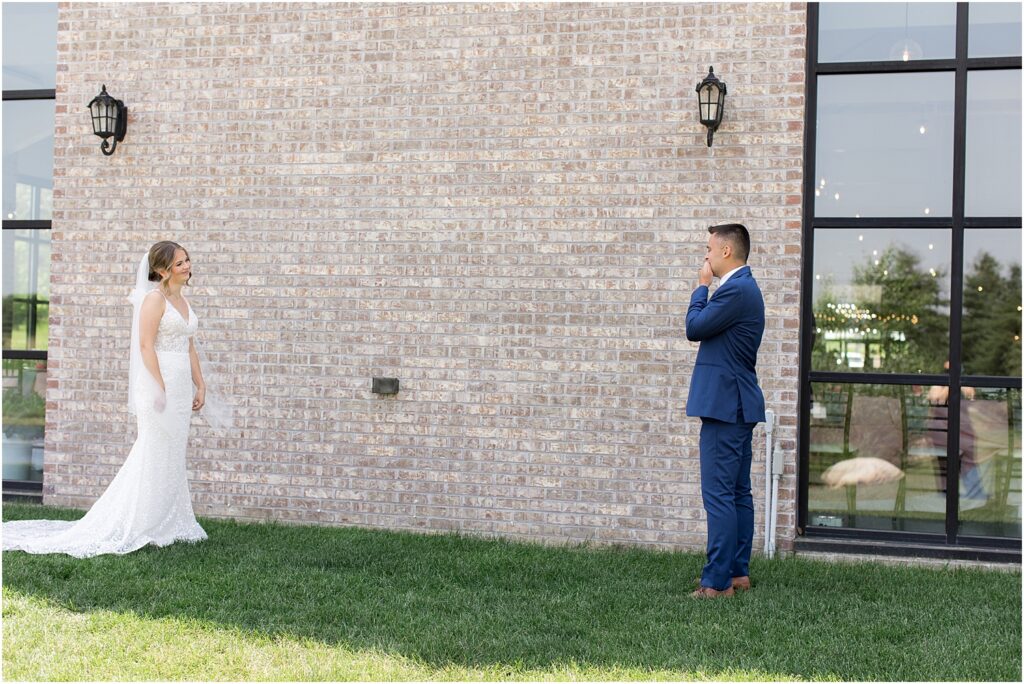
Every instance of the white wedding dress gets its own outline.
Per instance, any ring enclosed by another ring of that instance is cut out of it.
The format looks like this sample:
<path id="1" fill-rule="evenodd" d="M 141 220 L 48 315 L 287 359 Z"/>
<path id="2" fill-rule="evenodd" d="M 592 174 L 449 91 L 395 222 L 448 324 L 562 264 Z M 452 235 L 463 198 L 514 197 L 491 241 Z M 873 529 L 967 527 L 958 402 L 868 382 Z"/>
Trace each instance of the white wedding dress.
<path id="1" fill-rule="evenodd" d="M 137 410 L 138 437 L 125 462 L 107 489 L 82 519 L 74 522 L 40 520 L 7 522 L 2 525 L 2 547 L 4 551 L 20 550 L 35 554 L 60 553 L 82 558 L 105 554 L 126 554 L 149 544 L 165 546 L 181 540 L 195 542 L 208 538 L 194 516 L 186 473 L 186 448 L 192 412 L 193 390 L 188 342 L 198 329 L 198 319 L 189 306 L 188 321 L 167 301 L 154 344 L 166 390 L 166 408 L 158 413 L 152 401 L 140 401 Z M 140 396 L 140 387 L 132 389 Z"/>

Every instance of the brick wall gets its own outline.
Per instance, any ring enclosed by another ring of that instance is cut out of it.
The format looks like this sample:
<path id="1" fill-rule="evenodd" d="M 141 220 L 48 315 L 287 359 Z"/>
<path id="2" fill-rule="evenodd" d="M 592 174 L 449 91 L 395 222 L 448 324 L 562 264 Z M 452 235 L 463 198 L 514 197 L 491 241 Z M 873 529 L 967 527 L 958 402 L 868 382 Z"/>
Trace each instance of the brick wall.
<path id="1" fill-rule="evenodd" d="M 705 542 L 696 450 L 699 424 L 683 414 L 696 345 L 684 340 L 685 308 L 703 257 L 707 224 L 736 219 L 749 225 L 756 245 L 750 262 L 765 294 L 768 324 L 758 363 L 761 380 L 786 456 L 778 537 L 785 547 L 794 528 L 805 24 L 804 3 L 371 5 L 283 4 L 60 4 L 50 357 L 44 490 L 46 503 L 85 507 L 101 494 L 128 452 L 136 428 L 124 408 L 130 309 L 126 299 L 140 254 L 157 239 L 175 239 L 190 249 L 195 271 L 190 297 L 201 319 L 201 340 L 241 405 L 241 428 L 220 433 L 195 420 L 188 454 L 192 493 L 199 515 L 491 534 L 551 541 L 581 540 L 697 549 Z M 104 85 L 131 109 L 127 138 L 112 158 L 101 155 L 84 106 Z M 696 115 L 694 87 L 711 65 L 728 86 L 725 120 L 710 150 Z M 762 527 L 764 432 L 758 428 L 753 446 L 759 547 Z M 401 393 L 388 399 L 369 392 L 375 374 L 401 378 Z"/>

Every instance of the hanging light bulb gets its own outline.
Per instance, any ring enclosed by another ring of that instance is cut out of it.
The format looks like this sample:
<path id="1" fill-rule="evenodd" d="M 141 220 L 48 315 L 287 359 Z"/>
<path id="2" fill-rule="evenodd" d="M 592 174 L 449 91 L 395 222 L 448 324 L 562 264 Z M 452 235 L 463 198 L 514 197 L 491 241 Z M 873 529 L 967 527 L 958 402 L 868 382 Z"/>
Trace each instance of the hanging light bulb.
<path id="1" fill-rule="evenodd" d="M 918 42 L 909 38 L 904 38 L 895 45 L 890 52 L 890 59 L 897 59 L 904 62 L 921 59 L 923 54 L 923 50 Z"/>
<path id="2" fill-rule="evenodd" d="M 923 55 L 923 51 L 920 44 L 916 41 L 909 38 L 909 9 L 910 3 L 905 3 L 905 27 L 903 39 L 896 42 L 890 50 L 889 56 L 890 60 L 899 60 L 905 62 L 920 59 Z"/>

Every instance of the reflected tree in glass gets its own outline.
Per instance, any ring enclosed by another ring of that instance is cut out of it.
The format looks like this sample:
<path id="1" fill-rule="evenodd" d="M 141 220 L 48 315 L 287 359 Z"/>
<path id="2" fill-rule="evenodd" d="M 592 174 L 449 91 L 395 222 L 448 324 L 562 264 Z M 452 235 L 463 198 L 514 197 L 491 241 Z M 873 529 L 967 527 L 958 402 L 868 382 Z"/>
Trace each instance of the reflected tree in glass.
<path id="1" fill-rule="evenodd" d="M 814 313 L 815 339 L 812 354 L 813 367 L 822 370 L 836 370 L 856 352 L 859 364 L 848 363 L 851 370 L 942 373 L 948 355 L 949 301 L 944 295 L 942 285 L 946 273 L 942 270 L 922 268 L 919 255 L 898 246 L 890 246 L 874 258 L 854 267 L 850 301 L 843 301 L 827 286 L 816 301 Z"/>
<path id="2" fill-rule="evenodd" d="M 2 395 L 3 435 L 2 464 L 4 480 L 23 481 L 41 481 L 43 472 L 45 417 L 45 398 L 47 366 L 45 361 L 4 359 L 3 364 L 3 388 Z"/>
<path id="3" fill-rule="evenodd" d="M 983 251 L 965 274 L 963 302 L 963 366 L 966 373 L 974 375 L 1013 376 L 1021 375 L 1021 274 L 1021 264 L 1012 264 L 1005 278 L 999 260 Z"/>
<path id="4" fill-rule="evenodd" d="M 3 241 L 3 349 L 48 349 L 48 320 L 50 265 L 50 239 L 49 230 L 42 229 L 4 230 Z"/>

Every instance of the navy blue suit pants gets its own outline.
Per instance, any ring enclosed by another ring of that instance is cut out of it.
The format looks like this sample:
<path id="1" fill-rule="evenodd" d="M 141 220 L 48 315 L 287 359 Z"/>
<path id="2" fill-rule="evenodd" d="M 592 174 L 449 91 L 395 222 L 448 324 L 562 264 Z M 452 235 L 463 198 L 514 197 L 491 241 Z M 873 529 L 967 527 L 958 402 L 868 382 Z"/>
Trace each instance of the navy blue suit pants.
<path id="1" fill-rule="evenodd" d="M 754 510 L 751 490 L 752 434 L 755 423 L 729 423 L 703 417 L 700 435 L 700 458 L 702 498 L 707 517 L 708 538 L 707 547 L 708 560 L 701 574 L 701 585 L 719 590 L 727 590 L 733 577 L 748 576 L 754 529 Z"/>

